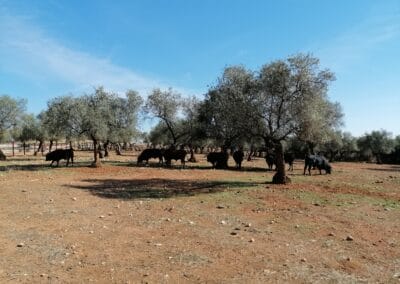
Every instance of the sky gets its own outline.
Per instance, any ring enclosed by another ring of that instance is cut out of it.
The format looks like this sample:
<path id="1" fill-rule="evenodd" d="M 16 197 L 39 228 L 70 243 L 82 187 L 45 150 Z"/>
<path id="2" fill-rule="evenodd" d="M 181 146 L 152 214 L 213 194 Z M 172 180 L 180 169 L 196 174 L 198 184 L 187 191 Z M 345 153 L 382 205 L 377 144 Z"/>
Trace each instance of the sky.
<path id="1" fill-rule="evenodd" d="M 323 1 L 309 0 L 147 0 L 138 1 L 86 0 L 0 0 L 0 94 L 28 100 L 27 111 L 36 114 L 45 109 L 49 100 L 55 97 L 70 94 L 79 95 L 92 92 L 94 87 L 103 86 L 108 90 L 122 94 L 129 89 L 136 90 L 145 98 L 152 89 L 171 87 L 185 96 L 195 95 L 201 98 L 216 81 L 225 67 L 232 65 L 242 65 L 256 72 L 265 64 L 300 53 L 309 53 L 319 58 L 321 69 L 329 68 L 336 76 L 329 89 L 329 99 L 340 103 L 344 113 L 344 130 L 358 136 L 376 130 L 384 129 L 400 136 L 400 0 L 327 0 Z M 149 125 L 143 122 L 142 129 Z"/>

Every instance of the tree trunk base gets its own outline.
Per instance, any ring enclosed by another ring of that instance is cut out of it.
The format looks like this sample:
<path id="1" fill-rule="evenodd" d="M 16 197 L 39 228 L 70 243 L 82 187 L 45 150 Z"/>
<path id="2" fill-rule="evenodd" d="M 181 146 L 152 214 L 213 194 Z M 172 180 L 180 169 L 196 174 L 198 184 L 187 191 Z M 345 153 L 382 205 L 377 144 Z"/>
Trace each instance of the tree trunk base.
<path id="1" fill-rule="evenodd" d="M 5 155 L 2 151 L 1 149 L 0 152 L 0 159 L 1 161 L 5 161 L 6 160 L 6 156 Z"/>
<path id="2" fill-rule="evenodd" d="M 187 161 L 193 163 L 197 163 L 197 161 L 195 157 L 192 157 Z"/>
<path id="3" fill-rule="evenodd" d="M 102 163 L 99 161 L 95 162 L 94 162 L 89 166 L 93 168 L 98 168 L 102 167 Z"/>
<path id="4" fill-rule="evenodd" d="M 273 177 L 272 182 L 274 184 L 287 184 L 291 183 L 291 179 L 287 176 L 282 177 L 280 174 L 279 176 L 277 172 Z"/>

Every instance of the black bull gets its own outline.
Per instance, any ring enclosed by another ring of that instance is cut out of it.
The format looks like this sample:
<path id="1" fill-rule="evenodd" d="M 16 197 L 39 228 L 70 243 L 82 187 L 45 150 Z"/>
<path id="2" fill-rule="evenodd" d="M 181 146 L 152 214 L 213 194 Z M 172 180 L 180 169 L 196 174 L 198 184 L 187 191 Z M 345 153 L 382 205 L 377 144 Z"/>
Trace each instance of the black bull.
<path id="1" fill-rule="evenodd" d="M 185 160 L 187 153 L 187 151 L 183 149 L 177 149 L 179 150 L 173 149 L 166 149 L 163 154 L 163 156 L 166 162 L 166 165 L 170 166 L 171 164 L 171 160 L 180 160 L 182 166 L 185 166 Z"/>
<path id="2" fill-rule="evenodd" d="M 160 149 L 144 149 L 138 157 L 137 162 L 138 165 L 144 161 L 146 161 L 147 164 L 148 162 L 148 160 L 152 158 L 156 159 L 157 158 L 159 159 L 159 163 L 162 163 L 163 161 L 163 157 L 162 150 Z"/>
<path id="3" fill-rule="evenodd" d="M 241 165 L 244 157 L 244 152 L 242 150 L 238 150 L 234 152 L 233 155 L 232 154 L 234 160 L 236 164 L 236 167 L 239 169 L 241 169 Z"/>
<path id="4" fill-rule="evenodd" d="M 57 166 L 59 166 L 59 162 L 62 158 L 63 159 L 67 160 L 66 166 L 70 165 L 69 164 L 70 159 L 73 166 L 73 163 L 74 153 L 73 149 L 58 149 L 56 150 L 51 152 L 47 154 L 46 155 L 46 161 L 52 161 L 50 165 L 51 167 L 55 161 L 57 162 Z"/>
<path id="5" fill-rule="evenodd" d="M 223 169 L 227 169 L 228 167 L 228 161 L 229 157 L 228 153 L 224 152 L 212 152 L 207 155 L 207 161 L 211 163 L 212 164 L 212 168 Z"/>
<path id="6" fill-rule="evenodd" d="M 293 171 L 293 164 L 295 159 L 295 155 L 293 153 L 289 152 L 285 153 L 284 154 L 284 162 L 288 164 L 289 166 L 288 170 L 291 171 Z M 272 170 L 274 163 L 276 166 L 276 157 L 274 153 L 267 153 L 266 157 L 265 157 L 267 165 L 269 170 Z"/>
<path id="7" fill-rule="evenodd" d="M 304 176 L 306 173 L 307 168 L 308 170 L 309 175 L 311 175 L 311 168 L 316 168 L 318 169 L 320 174 L 321 174 L 321 170 L 325 170 L 326 174 L 331 174 L 332 168 L 330 164 L 328 162 L 325 157 L 317 155 L 309 155 L 305 157 Z"/>

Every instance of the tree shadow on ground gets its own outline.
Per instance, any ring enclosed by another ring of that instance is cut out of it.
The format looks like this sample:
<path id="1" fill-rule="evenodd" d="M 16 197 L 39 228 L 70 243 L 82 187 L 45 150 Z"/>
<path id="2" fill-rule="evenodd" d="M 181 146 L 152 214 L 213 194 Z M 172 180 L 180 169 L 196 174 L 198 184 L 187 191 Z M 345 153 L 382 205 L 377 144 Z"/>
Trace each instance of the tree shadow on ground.
<path id="1" fill-rule="evenodd" d="M 86 179 L 81 181 L 89 184 L 83 185 L 65 185 L 65 187 L 85 190 L 98 197 L 116 199 L 122 199 L 126 200 L 144 198 L 167 198 L 183 196 L 192 196 L 200 194 L 204 194 L 222 192 L 234 188 L 238 188 L 255 187 L 261 183 L 250 182 L 230 181 L 210 181 L 157 179 L 156 179 L 136 179 Z"/>
<path id="2" fill-rule="evenodd" d="M 199 165 L 195 163 L 190 163 L 186 162 L 186 164 L 184 167 L 179 163 L 168 166 L 164 164 L 155 163 L 143 164 L 137 165 L 137 163 L 127 162 L 119 162 L 115 161 L 117 162 L 109 162 L 116 166 L 126 166 L 142 168 L 161 168 L 169 170 L 179 170 L 183 169 L 188 170 L 194 169 L 199 170 L 225 170 L 243 172 L 272 172 L 274 171 L 269 171 L 265 168 L 261 167 L 242 167 L 241 169 L 237 169 L 237 168 L 232 166 L 228 168 L 224 169 L 213 169 L 211 165 Z"/>
<path id="3" fill-rule="evenodd" d="M 57 167 L 54 162 L 53 166 L 50 166 L 50 164 L 29 164 L 21 165 L 15 164 L 1 165 L 0 167 L 0 171 L 9 171 L 13 170 L 22 171 L 46 171 L 54 169 L 64 168 L 77 168 L 86 167 L 90 166 L 90 163 L 84 162 L 74 162 L 74 166 L 71 166 L 71 164 L 67 167 L 65 163 L 61 162 L 60 163 L 58 167 Z"/>
<path id="4" fill-rule="evenodd" d="M 393 165 L 388 168 L 377 168 L 379 167 L 373 168 L 368 168 L 368 170 L 375 171 L 392 172 L 399 172 L 400 174 L 400 165 Z"/>

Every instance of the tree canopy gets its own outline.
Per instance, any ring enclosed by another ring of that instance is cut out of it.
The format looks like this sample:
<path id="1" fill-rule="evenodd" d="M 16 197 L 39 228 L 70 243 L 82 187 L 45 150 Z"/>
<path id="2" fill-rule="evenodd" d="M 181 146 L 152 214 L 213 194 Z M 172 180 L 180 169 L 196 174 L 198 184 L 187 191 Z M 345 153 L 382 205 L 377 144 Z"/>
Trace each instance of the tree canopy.
<path id="1" fill-rule="evenodd" d="M 5 137 L 6 131 L 17 125 L 19 121 L 23 115 L 25 111 L 26 105 L 26 100 L 20 99 L 22 100 L 15 99 L 7 95 L 2 95 L 0 98 L 0 141 Z"/>

